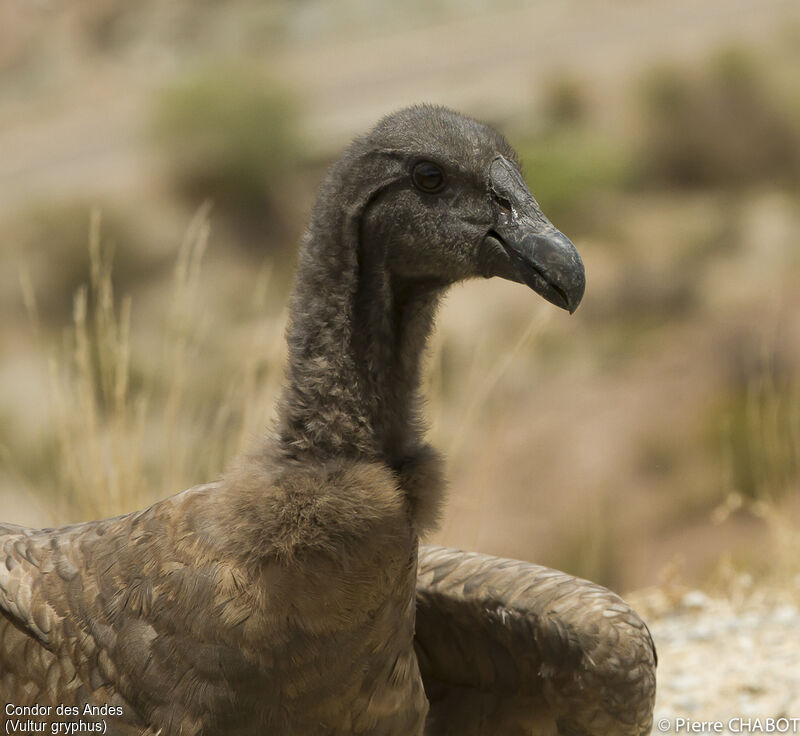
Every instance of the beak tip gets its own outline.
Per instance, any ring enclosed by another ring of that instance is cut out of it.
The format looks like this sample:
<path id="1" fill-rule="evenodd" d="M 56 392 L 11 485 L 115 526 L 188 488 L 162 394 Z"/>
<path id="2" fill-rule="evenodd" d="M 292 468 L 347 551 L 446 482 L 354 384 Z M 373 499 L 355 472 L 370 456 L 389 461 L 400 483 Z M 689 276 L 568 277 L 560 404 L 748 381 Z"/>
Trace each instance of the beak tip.
<path id="1" fill-rule="evenodd" d="M 585 278 L 576 289 L 575 287 L 568 296 L 568 310 L 570 315 L 574 314 L 582 302 L 585 291 Z"/>

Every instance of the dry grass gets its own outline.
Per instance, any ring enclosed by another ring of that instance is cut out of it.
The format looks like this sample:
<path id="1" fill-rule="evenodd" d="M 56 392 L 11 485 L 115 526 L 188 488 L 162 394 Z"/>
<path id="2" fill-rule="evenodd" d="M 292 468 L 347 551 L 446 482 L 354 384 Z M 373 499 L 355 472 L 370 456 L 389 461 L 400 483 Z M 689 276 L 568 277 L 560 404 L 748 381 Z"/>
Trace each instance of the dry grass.
<path id="1" fill-rule="evenodd" d="M 776 365 L 776 346 L 765 336 L 763 350 L 754 373 L 747 377 L 738 401 L 732 403 L 724 425 L 723 461 L 725 500 L 712 513 L 712 522 L 722 524 L 733 514 L 749 514 L 763 522 L 769 531 L 767 552 L 754 560 L 736 560 L 729 556 L 722 560 L 720 574 L 723 579 L 736 579 L 732 572 L 749 567 L 758 573 L 761 580 L 776 585 L 794 584 L 800 580 L 800 402 L 800 378 L 794 374 L 783 375 Z"/>
<path id="2" fill-rule="evenodd" d="M 132 337 L 132 298 L 116 298 L 112 273 L 112 250 L 102 243 L 100 213 L 92 213 L 89 237 L 90 280 L 75 293 L 71 325 L 66 331 L 61 349 L 45 348 L 34 286 L 25 274 L 21 279 L 25 302 L 42 355 L 48 355 L 51 431 L 56 439 L 52 471 L 58 492 L 48 505 L 54 522 L 105 517 L 140 508 L 205 477 L 209 480 L 221 471 L 232 456 L 241 451 L 259 425 L 266 424 L 265 400 L 278 391 L 280 357 L 277 336 L 268 326 L 256 324 L 239 349 L 237 365 L 223 398 L 213 407 L 199 397 L 192 377 L 207 345 L 207 318 L 201 268 L 209 237 L 208 209 L 203 207 L 195 217 L 178 252 L 169 289 L 169 304 L 164 314 L 160 356 L 137 355 Z M 253 311 L 262 310 L 269 283 L 269 273 L 264 271 L 253 296 Z M 6 449 L 4 456 L 11 466 L 11 453 Z M 144 366 L 134 374 L 131 366 Z M 24 483 L 35 487 L 35 479 Z"/>

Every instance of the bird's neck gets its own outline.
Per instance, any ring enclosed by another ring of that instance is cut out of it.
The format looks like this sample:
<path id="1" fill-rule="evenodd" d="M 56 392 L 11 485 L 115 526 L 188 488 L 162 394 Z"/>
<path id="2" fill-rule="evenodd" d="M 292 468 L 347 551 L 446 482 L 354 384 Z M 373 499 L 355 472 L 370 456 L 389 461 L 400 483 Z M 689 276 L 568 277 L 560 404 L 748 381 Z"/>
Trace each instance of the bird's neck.
<path id="1" fill-rule="evenodd" d="M 288 381 L 280 403 L 279 439 L 283 452 L 294 458 L 311 455 L 317 458 L 349 456 L 383 461 L 396 468 L 421 444 L 423 431 L 419 396 L 421 361 L 441 291 L 441 285 L 402 281 L 387 272 L 379 248 L 355 248 L 337 236 L 336 226 L 320 233 L 312 226 L 301 251 L 287 337 L 289 346 Z M 344 227 L 346 218 L 343 214 L 338 223 Z"/>

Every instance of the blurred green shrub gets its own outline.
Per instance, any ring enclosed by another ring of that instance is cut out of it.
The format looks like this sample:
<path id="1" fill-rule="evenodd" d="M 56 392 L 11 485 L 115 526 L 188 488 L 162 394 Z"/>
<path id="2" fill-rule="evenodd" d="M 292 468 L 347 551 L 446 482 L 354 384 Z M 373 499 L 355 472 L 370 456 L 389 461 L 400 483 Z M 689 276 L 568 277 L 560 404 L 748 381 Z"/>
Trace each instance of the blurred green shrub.
<path id="1" fill-rule="evenodd" d="M 147 21 L 154 3 L 145 1 L 134 4 L 122 3 L 117 0 L 93 0 L 93 2 L 84 4 L 78 14 L 77 24 L 83 31 L 87 40 L 95 49 L 107 53 L 118 52 L 131 44 L 137 33 L 141 32 Z"/>
<path id="2" fill-rule="evenodd" d="M 717 56 L 707 68 L 699 72 L 670 67 L 655 69 L 644 80 L 640 92 L 644 115 L 644 130 L 640 157 L 643 181 L 673 187 L 738 187 L 767 182 L 794 183 L 800 181 L 800 124 L 768 94 L 767 79 L 754 59 L 742 50 L 728 49 Z"/>
<path id="3" fill-rule="evenodd" d="M 601 498 L 590 502 L 589 508 L 576 512 L 568 529 L 565 529 L 557 549 L 553 553 L 553 557 L 545 563 L 557 569 L 566 571 L 573 575 L 585 578 L 614 589 L 620 589 L 623 579 L 621 562 L 625 547 L 618 521 L 619 515 L 608 498 Z"/>
<path id="4" fill-rule="evenodd" d="M 723 450 L 726 492 L 736 494 L 747 501 L 775 502 L 800 488 L 800 376 L 797 365 L 788 354 L 782 354 L 779 349 L 764 351 L 750 339 L 741 338 L 732 342 L 727 351 L 730 376 L 718 398 L 709 411 L 710 440 Z"/>
<path id="5" fill-rule="evenodd" d="M 588 115 L 589 107 L 586 97 L 583 83 L 577 78 L 563 74 L 554 78 L 545 84 L 543 104 L 543 118 L 546 125 L 551 126 L 575 125 L 585 121 Z"/>
<path id="6" fill-rule="evenodd" d="M 296 110 L 288 93 L 251 71 L 237 67 L 216 69 L 200 73 L 164 90 L 156 101 L 153 127 L 154 139 L 166 164 L 168 177 L 180 195 L 194 207 L 204 200 L 212 200 L 215 213 L 249 237 L 271 237 L 278 243 L 289 215 L 301 151 Z"/>
<path id="7" fill-rule="evenodd" d="M 80 285 L 86 283 L 89 270 L 89 257 L 86 245 L 89 236 L 92 205 L 87 201 L 39 202 L 3 224 L 3 241 L 6 245 L 0 256 L 0 266 L 12 273 L 14 281 L 18 281 L 18 273 L 21 268 L 36 287 L 39 316 L 46 321 L 63 322 L 63 317 L 72 311 L 74 294 Z M 119 275 L 117 279 L 120 288 L 131 291 L 142 278 L 152 278 L 157 262 L 152 250 L 146 247 L 136 224 L 132 219 L 115 208 L 105 207 L 102 213 L 104 241 L 114 254 Z M 0 305 L 20 304 L 19 292 L 16 288 L 4 298 L 0 297 Z"/>
<path id="8" fill-rule="evenodd" d="M 594 135 L 580 127 L 568 126 L 562 128 L 553 127 L 518 144 L 524 173 L 532 191 L 547 215 L 557 226 L 574 224 L 591 195 L 610 190 L 616 191 L 625 187 L 631 178 L 631 162 L 627 153 L 614 142 Z"/>

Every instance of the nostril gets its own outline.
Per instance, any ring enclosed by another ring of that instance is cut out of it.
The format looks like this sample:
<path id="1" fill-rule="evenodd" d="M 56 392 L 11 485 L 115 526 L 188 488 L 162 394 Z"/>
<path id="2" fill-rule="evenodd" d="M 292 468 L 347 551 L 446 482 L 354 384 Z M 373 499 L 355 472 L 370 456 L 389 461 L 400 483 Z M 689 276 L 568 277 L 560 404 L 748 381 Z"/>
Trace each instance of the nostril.
<path id="1" fill-rule="evenodd" d="M 507 198 L 495 194 L 495 200 L 501 208 L 510 213 L 513 213 L 513 209 L 511 203 Z"/>

